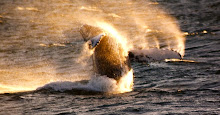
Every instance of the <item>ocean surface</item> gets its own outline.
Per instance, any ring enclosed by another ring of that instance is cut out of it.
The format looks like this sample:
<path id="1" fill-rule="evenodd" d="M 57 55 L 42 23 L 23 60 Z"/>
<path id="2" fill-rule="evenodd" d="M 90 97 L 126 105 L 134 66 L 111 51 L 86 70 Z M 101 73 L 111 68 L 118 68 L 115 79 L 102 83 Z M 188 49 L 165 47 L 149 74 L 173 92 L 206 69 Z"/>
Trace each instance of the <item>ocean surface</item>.
<path id="1" fill-rule="evenodd" d="M 138 1 L 134 0 L 124 0 L 120 1 L 114 0 L 105 0 L 101 1 L 89 0 L 82 1 L 72 0 L 0 0 L 0 115 L 31 114 L 64 114 L 71 115 L 80 114 L 91 115 L 95 114 L 116 115 L 143 114 L 149 115 L 154 114 L 185 114 L 220 114 L 220 21 L 220 0 L 154 0 L 150 1 L 142 0 Z M 143 46 L 158 47 L 158 43 L 163 47 L 172 47 L 174 50 L 177 44 L 169 45 L 163 43 L 169 43 L 176 40 L 176 36 L 180 36 L 179 33 L 184 34 L 184 39 L 178 39 L 183 41 L 186 47 L 180 46 L 186 50 L 175 50 L 184 55 L 183 59 L 192 61 L 171 62 L 131 63 L 134 74 L 134 85 L 132 91 L 123 93 L 110 93 L 111 87 L 103 87 L 103 84 L 111 84 L 110 79 L 98 79 L 91 77 L 93 73 L 91 59 L 86 53 L 82 53 L 85 49 L 84 42 L 79 32 L 79 28 L 84 24 L 91 24 L 98 20 L 108 22 L 127 37 L 128 37 L 135 47 Z M 147 31 L 150 32 L 154 31 L 154 35 L 142 34 Z M 141 37 L 146 38 L 148 42 L 142 43 Z M 144 32 L 139 28 L 146 24 Z M 159 41 L 152 46 L 151 41 Z"/>

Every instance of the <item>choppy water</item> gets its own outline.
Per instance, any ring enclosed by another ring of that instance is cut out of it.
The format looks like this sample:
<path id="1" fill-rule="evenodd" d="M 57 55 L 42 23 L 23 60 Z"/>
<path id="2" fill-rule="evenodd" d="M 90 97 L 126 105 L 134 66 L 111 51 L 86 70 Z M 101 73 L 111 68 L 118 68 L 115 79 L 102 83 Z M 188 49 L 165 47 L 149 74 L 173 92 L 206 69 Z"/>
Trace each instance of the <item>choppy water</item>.
<path id="1" fill-rule="evenodd" d="M 77 8 L 86 9 L 80 6 L 92 5 L 91 10 L 104 13 L 109 20 L 124 28 L 133 25 L 129 23 L 118 23 L 117 17 L 123 15 L 125 6 L 120 2 L 116 3 L 121 5 L 121 7 L 115 7 L 113 3 L 105 1 L 101 11 L 95 8 L 96 4 L 90 1 L 83 2 L 67 0 L 63 1 L 55 0 L 57 1 L 32 1 L 0 0 L 0 94 L 0 114 L 220 114 L 220 35 L 219 20 L 220 2 L 217 0 L 175 0 L 171 1 L 163 0 L 159 0 L 151 2 L 146 2 L 142 1 L 141 4 L 149 4 L 153 7 L 157 7 L 158 3 L 171 15 L 176 18 L 182 31 L 186 32 L 185 55 L 183 58 L 196 61 L 196 63 L 179 62 L 173 63 L 158 62 L 146 64 L 140 63 L 132 63 L 132 67 L 134 71 L 134 88 L 131 92 L 120 94 L 111 94 L 92 91 L 88 90 L 70 89 L 76 87 L 98 89 L 93 84 L 87 85 L 80 84 L 74 81 L 88 80 L 92 70 L 91 65 L 84 65 L 76 61 L 81 54 L 84 41 L 78 31 L 82 23 L 76 20 L 81 12 L 76 12 Z M 52 82 L 57 82 L 49 85 L 41 90 L 34 90 Z M 115 11 L 118 15 L 112 14 L 111 11 Z M 140 6 L 139 11 L 145 9 Z M 130 11 L 132 8 L 127 10 L 129 15 Z M 154 15 L 157 11 L 152 11 Z"/>

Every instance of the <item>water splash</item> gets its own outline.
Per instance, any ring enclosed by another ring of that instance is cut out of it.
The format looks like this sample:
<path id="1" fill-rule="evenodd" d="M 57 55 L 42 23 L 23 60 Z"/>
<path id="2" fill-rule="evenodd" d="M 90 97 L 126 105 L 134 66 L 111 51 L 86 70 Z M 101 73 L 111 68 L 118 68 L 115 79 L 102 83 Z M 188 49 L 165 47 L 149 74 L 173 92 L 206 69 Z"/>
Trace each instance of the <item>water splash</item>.
<path id="1" fill-rule="evenodd" d="M 120 93 L 128 92 L 132 91 L 133 87 L 133 78 L 134 78 L 133 74 L 133 70 L 131 69 L 128 73 L 123 76 L 122 77 L 119 81 L 118 85 L 118 89 L 117 92 Z"/>
<path id="2" fill-rule="evenodd" d="M 90 80 L 88 80 L 85 84 L 83 80 L 82 82 L 78 81 L 77 82 L 63 81 L 53 82 L 45 85 L 41 87 L 37 88 L 37 90 L 42 90 L 44 89 L 49 90 L 62 92 L 67 91 L 83 90 L 88 91 L 96 91 L 100 92 L 116 94 L 119 93 L 123 93 L 132 91 L 133 87 L 133 70 L 130 71 L 120 79 L 120 80 L 117 84 L 117 81 L 111 78 L 104 76 L 92 76 Z"/>

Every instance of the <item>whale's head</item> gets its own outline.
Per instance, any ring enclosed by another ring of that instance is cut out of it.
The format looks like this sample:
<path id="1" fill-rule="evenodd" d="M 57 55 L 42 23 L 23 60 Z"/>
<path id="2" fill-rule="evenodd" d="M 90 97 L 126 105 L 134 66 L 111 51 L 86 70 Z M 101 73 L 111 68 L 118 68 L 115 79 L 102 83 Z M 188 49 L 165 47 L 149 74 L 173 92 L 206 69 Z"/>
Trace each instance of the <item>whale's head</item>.
<path id="1" fill-rule="evenodd" d="M 97 47 L 103 38 L 105 38 L 107 35 L 104 31 L 97 27 L 91 26 L 86 24 L 82 26 L 79 31 L 80 31 L 81 34 L 84 40 L 84 41 L 88 42 L 90 50 L 91 49 L 93 49 Z"/>
<path id="2" fill-rule="evenodd" d="M 83 24 L 79 31 L 81 34 L 85 42 L 86 41 L 87 41 L 94 37 L 99 35 L 100 34 L 104 33 L 104 31 L 97 27 L 92 26 L 85 24 L 84 26 Z"/>

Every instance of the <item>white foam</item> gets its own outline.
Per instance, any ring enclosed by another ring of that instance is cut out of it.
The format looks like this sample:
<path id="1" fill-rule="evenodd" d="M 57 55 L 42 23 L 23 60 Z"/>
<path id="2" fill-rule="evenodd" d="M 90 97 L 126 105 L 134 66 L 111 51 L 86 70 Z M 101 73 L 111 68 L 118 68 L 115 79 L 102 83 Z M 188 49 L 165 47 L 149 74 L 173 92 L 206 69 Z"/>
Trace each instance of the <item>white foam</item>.
<path id="1" fill-rule="evenodd" d="M 132 90 L 133 82 L 133 71 L 131 71 L 126 74 L 126 75 L 122 77 L 118 83 L 117 82 L 117 81 L 111 78 L 104 76 L 95 76 L 91 77 L 91 79 L 87 82 L 89 83 L 83 83 L 79 81 L 74 82 L 66 81 L 53 82 L 45 85 L 42 87 L 37 88 L 37 90 L 48 89 L 48 90 L 61 91 L 59 92 L 67 91 L 75 89 L 86 90 L 97 91 L 111 93 L 122 93 L 127 92 Z"/>

